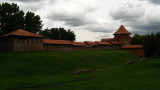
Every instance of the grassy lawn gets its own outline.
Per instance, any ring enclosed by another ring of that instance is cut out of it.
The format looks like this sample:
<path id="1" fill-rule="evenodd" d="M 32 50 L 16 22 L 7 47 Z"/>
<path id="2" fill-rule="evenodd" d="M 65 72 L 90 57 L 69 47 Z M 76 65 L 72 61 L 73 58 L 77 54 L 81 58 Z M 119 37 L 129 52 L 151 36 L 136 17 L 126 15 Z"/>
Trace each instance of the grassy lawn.
<path id="1" fill-rule="evenodd" d="M 77 82 L 65 84 L 64 85 L 60 85 L 56 87 L 55 86 L 53 87 L 48 88 L 48 90 L 65 90 L 67 87 L 67 90 L 160 90 L 160 59 L 150 59 L 150 60 L 133 64 L 131 65 L 126 66 L 122 66 L 111 69 L 107 69 L 103 71 L 100 71 L 89 73 L 90 76 L 94 76 L 93 79 L 90 80 Z"/>
<path id="2" fill-rule="evenodd" d="M 71 52 L 33 52 L 28 52 L 6 53 L 0 53 L 0 89 L 12 89 L 17 88 L 18 90 L 22 90 L 26 89 L 27 90 L 33 89 L 52 90 L 107 90 L 136 90 L 134 89 L 143 90 L 160 90 L 160 58 L 151 59 L 146 61 L 133 64 L 129 65 L 125 65 L 126 61 L 138 60 L 139 58 L 126 51 L 116 50 L 109 50 L 107 51 L 93 51 Z M 81 69 L 86 69 L 95 70 L 92 72 L 86 73 L 84 74 L 74 75 L 73 72 Z"/>

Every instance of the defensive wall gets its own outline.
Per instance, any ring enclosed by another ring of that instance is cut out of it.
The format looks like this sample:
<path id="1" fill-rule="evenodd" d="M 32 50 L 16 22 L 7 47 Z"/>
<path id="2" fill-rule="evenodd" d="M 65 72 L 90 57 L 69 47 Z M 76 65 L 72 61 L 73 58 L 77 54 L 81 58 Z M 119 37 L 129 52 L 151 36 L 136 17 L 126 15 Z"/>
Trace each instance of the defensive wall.
<path id="1" fill-rule="evenodd" d="M 31 51 L 88 51 L 105 50 L 111 50 L 120 49 L 127 50 L 132 53 L 140 57 L 144 57 L 145 55 L 144 56 L 143 46 L 141 45 L 131 45 L 131 39 L 130 35 L 131 33 L 126 30 L 122 24 L 119 29 L 113 34 L 115 38 L 111 38 L 101 39 L 101 41 L 91 41 L 77 42 L 73 42 L 65 40 L 59 40 L 45 39 L 43 36 L 39 35 L 23 30 L 17 30 L 4 35 L 0 36 L 0 51 L 9 51 L 14 52 Z"/>

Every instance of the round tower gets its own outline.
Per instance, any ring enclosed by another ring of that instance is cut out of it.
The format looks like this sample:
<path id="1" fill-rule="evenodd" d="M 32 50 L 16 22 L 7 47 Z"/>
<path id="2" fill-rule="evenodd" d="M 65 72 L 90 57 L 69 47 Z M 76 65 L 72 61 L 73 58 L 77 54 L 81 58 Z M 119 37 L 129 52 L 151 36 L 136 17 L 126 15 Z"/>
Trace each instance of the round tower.
<path id="1" fill-rule="evenodd" d="M 114 36 L 114 40 L 119 42 L 124 45 L 130 45 L 131 43 L 131 36 L 130 38 L 131 33 L 125 29 L 125 28 L 122 24 L 119 29 L 113 34 Z"/>

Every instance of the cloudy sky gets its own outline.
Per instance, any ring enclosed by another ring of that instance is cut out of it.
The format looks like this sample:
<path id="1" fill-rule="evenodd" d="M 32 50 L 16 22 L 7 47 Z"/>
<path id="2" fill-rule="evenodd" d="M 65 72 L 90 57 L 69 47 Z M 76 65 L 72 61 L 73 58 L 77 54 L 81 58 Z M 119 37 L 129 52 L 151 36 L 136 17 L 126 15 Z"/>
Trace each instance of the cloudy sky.
<path id="1" fill-rule="evenodd" d="M 160 31 L 160 0 L 0 0 L 0 3 L 4 2 L 17 3 L 20 7 L 21 10 L 27 11 L 31 11 L 41 16 L 44 25 L 43 28 L 62 27 L 66 29 L 70 29 L 75 32 L 76 36 L 76 41 L 96 41 L 101 39 L 102 38 L 112 38 L 113 36 L 112 34 L 118 29 L 121 24 L 121 21 L 128 31 L 129 31 L 133 34 L 138 33 L 136 34 L 141 34 L 152 33 Z"/>

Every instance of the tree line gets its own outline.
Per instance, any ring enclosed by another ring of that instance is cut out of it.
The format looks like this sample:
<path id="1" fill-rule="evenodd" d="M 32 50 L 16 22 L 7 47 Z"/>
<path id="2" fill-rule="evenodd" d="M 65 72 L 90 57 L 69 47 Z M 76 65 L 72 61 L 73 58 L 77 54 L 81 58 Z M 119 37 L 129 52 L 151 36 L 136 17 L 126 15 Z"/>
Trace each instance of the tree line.
<path id="1" fill-rule="evenodd" d="M 144 51 L 146 56 L 149 57 L 156 55 L 154 56 L 160 56 L 160 32 L 158 32 L 156 33 L 154 35 L 154 33 L 142 35 L 135 34 L 132 38 L 131 41 L 132 44 L 140 44 L 144 46 Z"/>
<path id="2" fill-rule="evenodd" d="M 53 28 L 49 29 L 46 29 L 40 32 L 40 35 L 47 37 L 46 38 L 58 40 L 66 40 L 75 41 L 75 36 L 74 32 L 69 30 L 65 30 L 64 28 Z"/>
<path id="3" fill-rule="evenodd" d="M 24 29 L 31 32 L 35 33 L 39 32 L 42 28 L 42 21 L 40 17 L 41 16 L 36 15 L 32 12 L 28 11 L 25 15 L 24 11 L 20 10 L 19 11 L 19 6 L 16 4 L 12 3 L 12 4 L 7 3 L 3 3 L 1 4 L 0 5 L 0 35 L 2 35 L 18 29 Z"/>
<path id="4" fill-rule="evenodd" d="M 27 11 L 25 14 L 23 10 L 20 10 L 18 5 L 14 3 L 11 4 L 6 2 L 1 4 L 0 5 L 0 36 L 13 31 L 16 30 L 21 29 L 38 34 L 40 33 L 46 37 L 49 38 L 54 39 L 58 39 L 63 40 L 61 39 L 74 41 L 75 39 L 75 35 L 73 31 L 68 30 L 68 31 L 63 28 L 55 28 L 55 29 L 53 28 L 49 30 L 48 29 L 42 30 L 43 25 L 42 22 L 41 17 L 39 15 L 35 15 L 35 13 L 30 11 Z M 49 34 L 45 34 L 46 31 Z M 65 34 L 65 35 L 62 34 L 66 33 Z"/>

